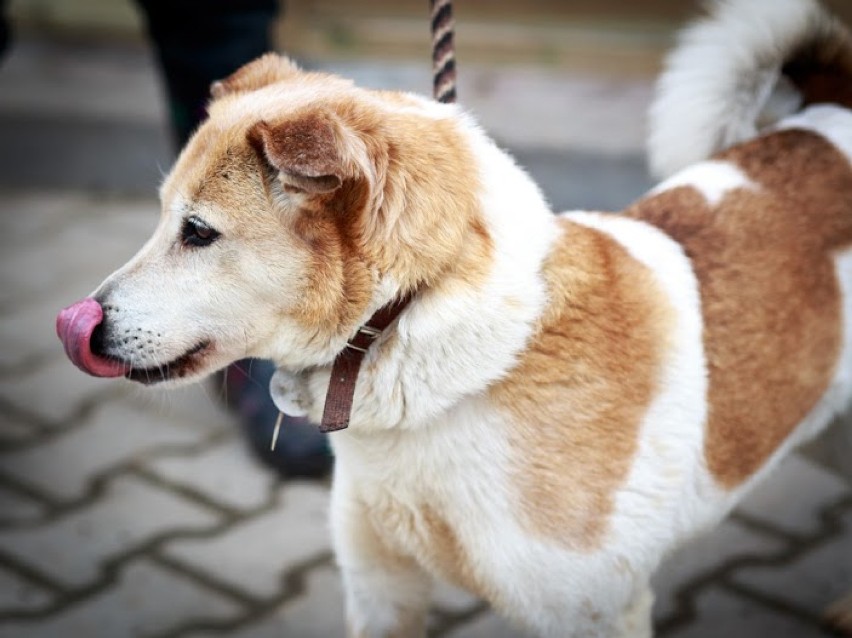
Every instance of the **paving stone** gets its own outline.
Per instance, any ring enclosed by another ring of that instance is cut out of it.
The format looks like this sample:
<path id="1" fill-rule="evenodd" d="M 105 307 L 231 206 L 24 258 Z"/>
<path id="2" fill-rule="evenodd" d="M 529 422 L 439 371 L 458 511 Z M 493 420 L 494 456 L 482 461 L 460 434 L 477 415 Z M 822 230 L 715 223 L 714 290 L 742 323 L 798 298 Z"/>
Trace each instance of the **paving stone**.
<path id="1" fill-rule="evenodd" d="M 9 571 L 4 568 L 0 567 L 0 614 L 12 611 L 22 611 L 42 607 L 50 603 L 53 598 L 49 592 Z"/>
<path id="2" fill-rule="evenodd" d="M 665 633 L 665 638 L 828 638 L 828 634 L 820 630 L 818 626 L 806 622 L 794 617 L 779 613 L 750 600 L 741 598 L 714 588 L 704 593 L 699 597 L 697 607 L 698 615 L 688 626 L 670 633 Z"/>
<path id="3" fill-rule="evenodd" d="M 220 535 L 211 538 L 179 540 L 169 543 L 163 551 L 168 557 L 258 597 L 272 597 L 280 591 L 282 577 L 287 570 L 300 563 L 330 551 L 330 540 L 327 525 L 328 493 L 325 488 L 310 483 L 292 483 L 282 489 L 281 505 L 266 513 L 239 524 Z"/>
<path id="4" fill-rule="evenodd" d="M 680 549 L 666 560 L 652 580 L 655 598 L 654 616 L 658 619 L 663 619 L 676 610 L 675 594 L 684 586 L 732 560 L 752 556 L 771 556 L 784 550 L 788 546 L 779 540 L 755 532 L 732 520 L 726 520 L 709 534 L 699 537 Z"/>
<path id="5" fill-rule="evenodd" d="M 0 395 L 7 401 L 24 411 L 35 414 L 48 422 L 57 423 L 68 419 L 82 403 L 96 395 L 110 394 L 119 396 L 130 391 L 130 382 L 123 380 L 108 380 L 92 377 L 81 372 L 63 356 L 60 356 L 61 346 L 56 339 L 54 357 L 48 362 L 34 371 L 4 379 L 0 385 Z"/>
<path id="6" fill-rule="evenodd" d="M 162 534 L 171 533 L 208 530 L 219 523 L 219 517 L 208 510 L 176 495 L 154 488 L 136 478 L 127 477 L 114 479 L 106 493 L 97 502 L 40 526 L 0 531 L 0 545 L 6 553 L 48 575 L 59 582 L 72 586 L 84 585 L 97 578 L 102 565 L 110 559 L 125 553 Z"/>
<path id="7" fill-rule="evenodd" d="M 0 485 L 0 526 L 13 522 L 18 523 L 27 521 L 31 521 L 43 515 L 45 511 L 44 506 L 38 502 L 28 497 Z"/>
<path id="8" fill-rule="evenodd" d="M 241 609 L 236 603 L 181 576 L 142 559 L 123 570 L 116 585 L 94 596 L 81 601 L 59 614 L 45 617 L 35 622 L 0 625 L 0 638 L 67 638 L 71 637 L 100 638 L 117 638 L 145 636 L 166 631 L 182 624 L 194 621 L 226 621 L 240 613 Z"/>
<path id="9" fill-rule="evenodd" d="M 91 202 L 90 206 L 97 209 L 100 214 L 94 222 L 65 225 L 35 241 L 27 241 L 0 252 L 0 290 L 4 291 L 3 302 L 8 304 L 11 300 L 28 299 L 38 295 L 55 296 L 58 309 L 90 293 L 111 272 L 122 265 L 137 251 L 152 232 L 158 219 L 157 205 L 151 200 L 143 203 L 123 201 L 107 202 Z"/>
<path id="10" fill-rule="evenodd" d="M 83 494 L 93 476 L 139 458 L 161 446 L 195 444 L 203 441 L 205 435 L 202 429 L 181 423 L 159 420 L 119 402 L 107 404 L 95 412 L 85 424 L 57 436 L 42 445 L 2 455 L 2 472 L 62 499 L 73 499 Z"/>
<path id="11" fill-rule="evenodd" d="M 852 509 L 844 517 L 845 530 L 842 535 L 818 546 L 804 554 L 799 560 L 785 564 L 744 568 L 737 570 L 733 577 L 734 581 L 759 591 L 762 595 L 781 600 L 792 606 L 818 614 L 828 605 L 852 591 Z"/>
<path id="12" fill-rule="evenodd" d="M 832 425 L 821 435 L 801 450 L 802 454 L 819 464 L 819 466 L 841 477 L 850 485 L 852 485 L 852 464 L 849 460 L 849 453 L 852 448 L 852 410 L 848 410 L 843 414 L 837 417 Z"/>
<path id="13" fill-rule="evenodd" d="M 0 445 L 13 445 L 22 443 L 32 439 L 38 432 L 37 427 L 20 419 L 8 414 L 0 413 Z"/>
<path id="14" fill-rule="evenodd" d="M 784 460 L 777 469 L 738 506 L 737 510 L 752 518 L 784 531 L 802 535 L 810 535 L 819 531 L 821 523 L 818 517 L 820 511 L 826 504 L 834 502 L 846 495 L 852 494 L 852 486 L 841 478 L 799 455 L 791 455 Z"/>
<path id="15" fill-rule="evenodd" d="M 322 567 L 312 571 L 306 579 L 306 591 L 294 600 L 289 601 L 280 606 L 274 613 L 226 635 L 230 638 L 341 638 L 346 635 L 345 612 L 343 596 L 339 573 L 334 568 Z M 182 638 L 218 638 L 221 634 L 208 632 L 193 632 Z"/>
<path id="16" fill-rule="evenodd" d="M 64 352 L 55 332 L 55 318 L 60 308 L 60 303 L 54 297 L 50 296 L 25 302 L 8 304 L 0 313 L 0 343 L 4 344 L 0 352 L 0 369 L 4 373 L 2 385 L 31 370 L 20 370 L 23 364 L 36 360 L 64 357 Z"/>
<path id="17" fill-rule="evenodd" d="M 238 416 L 226 408 L 218 393 L 218 389 L 214 387 L 214 380 L 210 378 L 188 386 L 172 389 L 142 388 L 128 396 L 128 402 L 147 412 L 158 416 L 164 420 L 178 420 L 196 424 L 208 431 L 233 431 L 238 422 Z"/>
<path id="18" fill-rule="evenodd" d="M 523 638 L 527 635 L 513 626 L 506 620 L 491 611 L 482 615 L 473 620 L 469 623 L 447 634 L 447 638 Z"/>
<path id="19" fill-rule="evenodd" d="M 194 489 L 221 505 L 240 511 L 248 511 L 262 506 L 268 499 L 270 489 L 278 479 L 274 474 L 263 468 L 250 456 L 243 441 L 232 438 L 217 446 L 193 456 L 165 456 L 147 462 L 146 466 L 155 473 L 172 482 Z"/>

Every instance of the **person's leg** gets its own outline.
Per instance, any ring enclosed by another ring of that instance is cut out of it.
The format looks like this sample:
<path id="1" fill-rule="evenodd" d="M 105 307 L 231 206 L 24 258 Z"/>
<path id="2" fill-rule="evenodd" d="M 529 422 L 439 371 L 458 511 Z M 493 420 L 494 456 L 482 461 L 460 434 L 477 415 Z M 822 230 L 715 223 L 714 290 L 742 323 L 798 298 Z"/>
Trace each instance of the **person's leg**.
<path id="1" fill-rule="evenodd" d="M 206 116 L 205 107 L 209 97 L 209 87 L 213 81 L 225 78 L 242 65 L 272 49 L 271 30 L 278 8 L 277 0 L 137 0 L 147 19 L 148 32 L 155 46 L 164 78 L 170 105 L 171 120 L 178 146 L 182 146 L 195 128 Z"/>
<path id="2" fill-rule="evenodd" d="M 277 0 L 137 0 L 145 15 L 150 36 L 156 48 L 166 87 L 175 142 L 178 147 L 183 146 L 194 130 L 206 116 L 205 108 L 209 98 L 209 87 L 213 81 L 225 78 L 244 64 L 272 49 L 271 30 L 278 8 Z M 331 465 L 331 458 L 324 435 L 304 419 L 285 419 L 275 452 L 269 449 L 273 429 L 278 413 L 269 395 L 269 382 L 275 367 L 266 361 L 243 361 L 229 367 L 223 377 L 217 377 L 217 387 L 222 389 L 228 403 L 240 416 L 246 438 L 260 458 L 285 476 L 319 476 L 327 473 Z"/>
<path id="3" fill-rule="evenodd" d="M 10 28 L 7 13 L 7 0 L 0 0 L 0 60 L 2 60 L 10 42 Z"/>

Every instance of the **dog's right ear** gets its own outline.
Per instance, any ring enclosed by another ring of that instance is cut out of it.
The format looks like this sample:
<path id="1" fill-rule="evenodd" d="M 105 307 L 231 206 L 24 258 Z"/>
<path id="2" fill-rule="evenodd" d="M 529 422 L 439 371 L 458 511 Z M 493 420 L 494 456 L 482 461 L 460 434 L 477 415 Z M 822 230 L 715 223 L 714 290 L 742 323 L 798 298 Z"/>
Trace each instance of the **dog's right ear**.
<path id="1" fill-rule="evenodd" d="M 247 63 L 225 79 L 213 82 L 210 88 L 210 92 L 213 99 L 217 99 L 227 95 L 252 91 L 259 89 L 297 74 L 301 72 L 297 65 L 288 58 L 274 53 L 267 53 L 251 62 Z"/>
<path id="2" fill-rule="evenodd" d="M 276 124 L 260 121 L 247 132 L 248 141 L 256 151 L 267 163 L 280 172 L 281 180 L 287 185 L 312 194 L 332 192 L 341 186 L 343 180 L 350 176 L 353 168 L 344 156 L 346 131 L 334 115 L 320 111 L 301 114 Z"/>

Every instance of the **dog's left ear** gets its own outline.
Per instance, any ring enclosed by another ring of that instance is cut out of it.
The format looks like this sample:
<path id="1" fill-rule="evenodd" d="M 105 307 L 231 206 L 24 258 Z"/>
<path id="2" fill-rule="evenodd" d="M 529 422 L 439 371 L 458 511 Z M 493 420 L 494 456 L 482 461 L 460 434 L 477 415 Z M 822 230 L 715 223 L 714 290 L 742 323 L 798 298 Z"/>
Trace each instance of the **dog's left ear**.
<path id="1" fill-rule="evenodd" d="M 350 146 L 345 139 L 351 135 L 332 113 L 314 112 L 291 118 L 276 124 L 260 121 L 248 131 L 248 140 L 258 153 L 273 167 L 279 171 L 284 182 L 310 193 L 327 193 L 336 190 L 352 171 L 352 165 L 344 155 L 344 149 Z"/>

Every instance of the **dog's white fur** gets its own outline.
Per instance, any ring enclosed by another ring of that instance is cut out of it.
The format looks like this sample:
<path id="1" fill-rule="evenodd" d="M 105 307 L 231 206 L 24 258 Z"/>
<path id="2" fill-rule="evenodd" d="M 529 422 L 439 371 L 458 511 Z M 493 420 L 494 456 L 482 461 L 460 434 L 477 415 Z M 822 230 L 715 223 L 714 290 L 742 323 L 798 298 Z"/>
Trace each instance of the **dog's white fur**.
<path id="1" fill-rule="evenodd" d="M 477 202 L 492 249 L 484 277 L 426 286 L 394 326 L 369 350 L 358 382 L 350 428 L 331 436 L 336 462 L 332 502 L 332 537 L 345 584 L 348 618 L 352 636 L 408 636 L 421 634 L 433 577 L 459 575 L 500 611 L 542 636 L 651 636 L 649 578 L 667 552 L 718 521 L 790 448 L 820 430 L 852 398 L 852 251 L 838 253 L 835 264 L 843 295 L 844 332 L 835 375 L 811 413 L 751 476 L 733 487 L 722 485 L 705 461 L 708 383 L 702 299 L 693 264 L 680 244 L 646 221 L 576 211 L 554 219 L 534 182 L 460 110 L 412 97 L 362 92 L 337 79 L 302 86 L 296 80 L 237 90 L 211 105 L 211 120 L 191 143 L 163 188 L 164 217 L 154 236 L 130 263 L 107 279 L 95 295 L 110 307 L 106 320 L 113 333 L 160 334 L 141 352 L 126 352 L 117 340 L 109 353 L 148 368 L 173 359 L 202 339 L 213 340 L 186 378 L 193 379 L 242 356 L 270 357 L 280 366 L 270 389 L 279 408 L 319 419 L 329 381 L 329 364 L 361 322 L 403 291 L 401 276 L 367 265 L 371 290 L 357 318 L 331 333 L 297 319 L 311 290 L 311 251 L 290 231 L 310 197 L 283 170 L 276 182 L 262 182 L 255 168 L 236 168 L 218 199 L 194 197 L 212 177 L 192 171 L 202 161 L 216 167 L 211 139 L 246 136 L 246 121 L 274 119 L 282 108 L 298 110 L 348 95 L 389 118 L 401 115 L 447 125 L 471 153 L 470 179 L 477 181 Z M 509 468 L 522 452 L 510 437 L 518 419 L 489 394 L 526 353 L 552 298 L 543 266 L 559 246 L 585 229 L 627 256 L 619 258 L 648 274 L 670 316 L 656 391 L 641 420 L 627 475 L 614 491 L 601 538 L 583 548 L 536 531 L 517 514 L 522 495 Z M 772 12 L 759 0 L 724 0 L 712 19 L 688 31 L 665 76 L 653 117 L 652 158 L 662 174 L 706 158 L 720 146 L 755 136 L 758 113 L 779 77 L 776 68 L 755 69 L 756 57 L 774 59 L 823 16 L 810 0 L 773 0 Z M 692 188 L 714 209 L 731 194 L 763 190 L 730 161 L 712 160 L 686 169 L 653 191 L 649 198 Z M 828 106 L 807 109 L 780 126 L 814 130 L 851 158 L 852 112 Z M 201 252 L 177 248 L 182 220 L 189 212 L 203 217 L 224 239 Z M 382 173 L 368 162 L 366 144 L 348 129 L 336 138 L 351 169 L 371 173 L 372 184 Z M 387 210 L 403 215 L 406 201 Z M 240 206 L 239 219 L 227 206 Z"/>
<path id="2" fill-rule="evenodd" d="M 677 48 L 668 57 L 665 71 L 659 78 L 656 98 L 650 111 L 649 159 L 652 171 L 659 177 L 667 177 L 732 145 L 756 136 L 760 125 L 767 125 L 795 112 L 801 105 L 801 97 L 783 76 L 778 62 L 815 34 L 840 28 L 834 19 L 814 0 L 771 0 L 771 6 L 764 0 L 720 0 L 711 4 L 712 15 L 681 32 Z"/>

